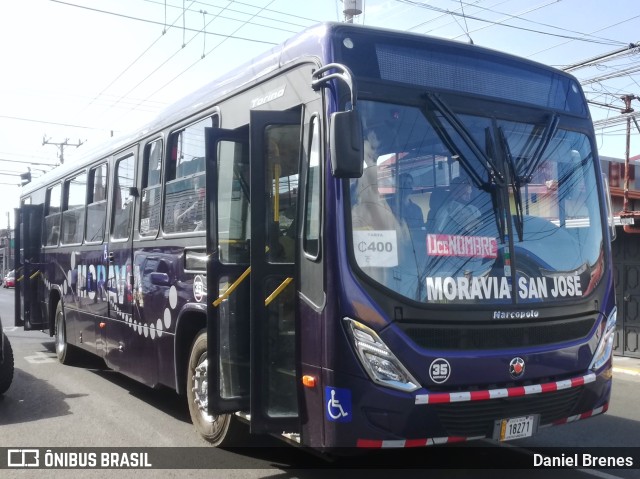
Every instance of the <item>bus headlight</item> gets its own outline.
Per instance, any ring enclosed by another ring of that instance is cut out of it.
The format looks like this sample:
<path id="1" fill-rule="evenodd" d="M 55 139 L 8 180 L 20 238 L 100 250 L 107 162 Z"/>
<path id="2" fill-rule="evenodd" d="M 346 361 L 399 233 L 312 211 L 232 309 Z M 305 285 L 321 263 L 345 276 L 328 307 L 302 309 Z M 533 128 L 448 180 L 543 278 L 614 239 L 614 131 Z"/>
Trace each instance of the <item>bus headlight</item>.
<path id="1" fill-rule="evenodd" d="M 599 343 L 589 368 L 594 371 L 599 369 L 608 361 L 612 354 L 617 317 L 617 308 L 614 307 L 608 318 L 605 326 L 604 333 Z"/>
<path id="2" fill-rule="evenodd" d="M 368 375 L 376 384 L 406 392 L 411 392 L 420 388 L 419 384 L 380 338 L 375 331 L 361 323 L 349 318 L 344 318 L 346 328 L 353 342 L 354 348 L 361 363 Z"/>

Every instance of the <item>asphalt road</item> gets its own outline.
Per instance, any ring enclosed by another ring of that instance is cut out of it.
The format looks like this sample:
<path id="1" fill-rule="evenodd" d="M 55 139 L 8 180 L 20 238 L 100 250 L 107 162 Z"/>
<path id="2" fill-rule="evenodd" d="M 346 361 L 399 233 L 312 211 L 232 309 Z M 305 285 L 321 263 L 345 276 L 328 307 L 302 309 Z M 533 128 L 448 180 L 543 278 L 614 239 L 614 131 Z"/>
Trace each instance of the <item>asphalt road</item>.
<path id="1" fill-rule="evenodd" d="M 426 477 L 436 472 L 430 468 L 430 464 L 446 462 L 448 468 L 438 470 L 436 476 L 458 478 L 535 477 L 559 477 L 640 478 L 640 469 L 573 470 L 505 470 L 511 464 L 530 464 L 531 458 L 530 447 L 554 447 L 560 452 L 572 447 L 632 447 L 640 449 L 640 409 L 636 406 L 640 383 L 640 361 L 615 357 L 614 391 L 608 414 L 591 419 L 544 430 L 533 438 L 500 445 L 480 443 L 471 445 L 380 452 L 331 463 L 269 437 L 256 438 L 249 447 L 233 450 L 214 449 L 198 436 L 190 422 L 186 403 L 172 391 L 151 389 L 106 368 L 101 360 L 87 355 L 75 366 L 62 366 L 56 361 L 53 339 L 43 332 L 26 332 L 13 327 L 13 290 L 0 289 L 0 313 L 14 350 L 16 365 L 14 384 L 0 400 L 0 448 L 92 448 L 97 451 L 105 451 L 109 448 L 126 447 L 141 451 L 151 447 L 156 455 L 167 453 L 164 459 L 182 461 L 191 456 L 196 465 L 200 457 L 206 459 L 209 469 L 117 470 L 22 470 L 0 471 L 0 477 L 109 477 L 229 477 L 246 479 L 258 477 L 309 478 L 332 476 L 351 477 L 355 473 L 387 479 L 397 469 L 405 477 Z"/>

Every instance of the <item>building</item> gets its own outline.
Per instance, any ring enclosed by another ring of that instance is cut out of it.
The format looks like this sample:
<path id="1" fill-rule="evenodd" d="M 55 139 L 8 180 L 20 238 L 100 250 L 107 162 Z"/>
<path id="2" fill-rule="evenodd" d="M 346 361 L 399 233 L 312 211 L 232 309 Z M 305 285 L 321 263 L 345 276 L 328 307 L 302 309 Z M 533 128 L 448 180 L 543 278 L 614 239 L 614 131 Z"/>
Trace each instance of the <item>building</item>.
<path id="1" fill-rule="evenodd" d="M 614 275 L 618 311 L 616 340 L 614 346 L 614 354 L 624 356 L 640 358 L 640 236 L 625 232 L 621 225 L 616 227 L 616 238 L 612 244 Z M 609 181 L 614 217 L 623 209 L 624 196 L 625 160 L 616 158 L 600 157 L 603 172 Z M 640 173 L 639 168 L 640 154 L 630 158 L 629 191 L 629 210 L 640 211 Z"/>

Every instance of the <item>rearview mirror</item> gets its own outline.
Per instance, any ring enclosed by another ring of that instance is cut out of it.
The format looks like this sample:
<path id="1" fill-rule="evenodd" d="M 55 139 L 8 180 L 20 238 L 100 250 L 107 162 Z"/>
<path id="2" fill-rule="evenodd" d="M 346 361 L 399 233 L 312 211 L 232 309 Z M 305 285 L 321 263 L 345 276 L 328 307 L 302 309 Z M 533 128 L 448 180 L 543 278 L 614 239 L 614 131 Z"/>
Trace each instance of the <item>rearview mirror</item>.
<path id="1" fill-rule="evenodd" d="M 331 114 L 330 135 L 330 147 L 332 174 L 338 178 L 360 178 L 363 173 L 363 163 L 364 159 L 363 144 L 362 126 L 360 117 L 356 111 L 352 110 L 350 111 L 338 112 Z"/>

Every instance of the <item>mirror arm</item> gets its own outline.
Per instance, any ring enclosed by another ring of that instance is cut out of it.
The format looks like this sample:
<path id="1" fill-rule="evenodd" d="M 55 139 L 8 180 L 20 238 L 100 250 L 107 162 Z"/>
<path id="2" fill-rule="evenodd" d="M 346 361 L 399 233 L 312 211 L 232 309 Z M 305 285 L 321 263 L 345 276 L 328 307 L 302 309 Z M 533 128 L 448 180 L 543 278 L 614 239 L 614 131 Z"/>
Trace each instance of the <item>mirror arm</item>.
<path id="1" fill-rule="evenodd" d="M 313 80 L 311 86 L 315 92 L 321 88 L 330 86 L 329 82 L 334 79 L 339 80 L 345 83 L 349 89 L 351 102 L 351 109 L 356 110 L 357 87 L 353 79 L 353 75 L 350 69 L 344 65 L 337 63 L 330 63 L 316 71 L 312 75 Z M 337 72 L 330 73 L 326 75 L 323 75 L 331 70 L 337 70 Z"/>

